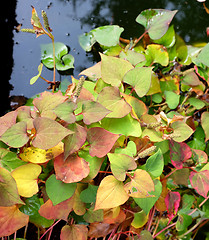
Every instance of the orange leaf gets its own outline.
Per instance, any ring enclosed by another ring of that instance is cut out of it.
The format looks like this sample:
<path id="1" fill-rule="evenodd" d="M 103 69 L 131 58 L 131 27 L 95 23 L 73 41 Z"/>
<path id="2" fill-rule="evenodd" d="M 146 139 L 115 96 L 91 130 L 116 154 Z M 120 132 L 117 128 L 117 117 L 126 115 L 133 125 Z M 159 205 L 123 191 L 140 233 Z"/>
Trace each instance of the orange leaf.
<path id="1" fill-rule="evenodd" d="M 78 224 L 74 224 L 70 226 L 68 225 L 64 226 L 61 231 L 60 239 L 63 240 L 87 240 L 88 233 L 88 229 L 87 226 Z"/>
<path id="2" fill-rule="evenodd" d="M 10 207 L 0 207 L 0 237 L 8 236 L 10 235 L 19 229 L 23 227 L 27 224 L 29 220 L 29 216 L 21 212 L 17 206 L 18 205 L 14 205 Z"/>

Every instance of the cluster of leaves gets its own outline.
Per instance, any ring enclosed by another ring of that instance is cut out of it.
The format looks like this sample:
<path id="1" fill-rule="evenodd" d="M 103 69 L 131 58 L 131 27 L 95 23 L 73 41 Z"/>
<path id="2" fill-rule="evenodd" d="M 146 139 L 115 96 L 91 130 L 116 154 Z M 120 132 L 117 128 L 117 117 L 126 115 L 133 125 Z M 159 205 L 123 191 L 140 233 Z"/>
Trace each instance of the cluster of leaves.
<path id="1" fill-rule="evenodd" d="M 209 221 L 208 205 L 209 177 L 208 149 L 209 129 L 208 94 L 209 44 L 202 49 L 186 45 L 169 24 L 177 11 L 150 9 L 143 11 L 135 20 L 146 28 L 144 34 L 137 39 L 130 41 L 119 37 L 123 30 L 118 26 L 106 26 L 95 29 L 79 38 L 82 46 L 89 51 L 97 41 L 103 50 L 100 62 L 80 73 L 82 77 L 78 80 L 72 77 L 72 82 L 65 92 L 44 92 L 33 100 L 33 107 L 22 106 L 0 118 L 0 217 L 0 237 L 10 235 L 30 222 L 41 228 L 52 229 L 55 224 L 62 220 L 66 221 L 66 225 L 61 229 L 60 240 L 77 239 L 90 239 L 102 237 L 110 239 L 145 239 L 167 239 L 171 236 L 177 239 L 190 238 L 202 225 Z"/>

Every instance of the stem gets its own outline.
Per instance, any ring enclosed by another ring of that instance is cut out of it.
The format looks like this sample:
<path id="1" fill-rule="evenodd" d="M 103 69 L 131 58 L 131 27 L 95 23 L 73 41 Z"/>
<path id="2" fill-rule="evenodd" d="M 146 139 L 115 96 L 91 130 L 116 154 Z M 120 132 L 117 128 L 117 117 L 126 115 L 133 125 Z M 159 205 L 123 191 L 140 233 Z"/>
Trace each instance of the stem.
<path id="1" fill-rule="evenodd" d="M 136 41 L 135 39 L 133 46 L 132 45 L 131 50 L 135 47 L 140 40 L 144 37 L 147 32 L 146 30 Z"/>
<path id="2" fill-rule="evenodd" d="M 163 178 L 160 180 L 162 181 L 169 177 L 171 175 L 179 169 L 175 169 L 172 171 Z"/>
<path id="3" fill-rule="evenodd" d="M 154 239 L 163 232 L 168 229 L 176 225 L 176 221 L 175 223 L 173 223 L 169 225 L 163 229 L 153 236 L 153 240 Z"/>
<path id="4" fill-rule="evenodd" d="M 49 228 L 47 230 L 41 237 L 41 238 L 38 239 L 41 240 L 46 234 L 48 232 L 58 223 L 63 219 L 60 219 L 56 222 Z"/>
<path id="5" fill-rule="evenodd" d="M 25 227 L 24 234 L 24 239 L 26 239 L 27 230 L 28 226 L 28 223 Z"/>
<path id="6" fill-rule="evenodd" d="M 51 39 L 52 39 L 53 51 L 53 60 L 54 64 L 53 75 L 53 84 L 54 82 L 53 89 L 52 88 L 53 92 L 55 89 L 55 78 L 56 70 L 55 55 L 55 47 L 54 40 L 54 36 L 52 36 Z"/>
<path id="7" fill-rule="evenodd" d="M 147 231 L 150 231 L 151 226 L 155 212 L 155 205 L 152 209 L 152 211 L 149 215 L 148 226 L 147 227 Z"/>
<path id="8" fill-rule="evenodd" d="M 38 76 L 49 84 L 52 83 L 52 82 L 48 80 L 41 76 Z"/>

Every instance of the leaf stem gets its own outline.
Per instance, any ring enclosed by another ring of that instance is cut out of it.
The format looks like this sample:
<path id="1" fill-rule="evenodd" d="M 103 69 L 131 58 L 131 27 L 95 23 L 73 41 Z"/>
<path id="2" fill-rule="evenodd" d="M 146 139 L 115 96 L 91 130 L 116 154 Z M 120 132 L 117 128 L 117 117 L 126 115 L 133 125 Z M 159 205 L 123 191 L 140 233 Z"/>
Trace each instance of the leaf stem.
<path id="1" fill-rule="evenodd" d="M 154 239 L 163 232 L 168 229 L 176 225 L 176 221 L 175 223 L 173 223 L 169 225 L 163 229 L 153 236 L 153 240 Z"/>
<path id="2" fill-rule="evenodd" d="M 131 50 L 135 47 L 138 43 L 145 35 L 148 31 L 146 30 L 136 41 L 135 39 L 133 46 L 132 45 Z"/>
<path id="3" fill-rule="evenodd" d="M 46 234 L 48 232 L 58 223 L 63 219 L 59 219 L 59 220 L 55 222 L 52 226 L 49 226 L 51 227 L 47 229 L 45 233 L 41 236 L 39 240 L 41 240 Z"/>

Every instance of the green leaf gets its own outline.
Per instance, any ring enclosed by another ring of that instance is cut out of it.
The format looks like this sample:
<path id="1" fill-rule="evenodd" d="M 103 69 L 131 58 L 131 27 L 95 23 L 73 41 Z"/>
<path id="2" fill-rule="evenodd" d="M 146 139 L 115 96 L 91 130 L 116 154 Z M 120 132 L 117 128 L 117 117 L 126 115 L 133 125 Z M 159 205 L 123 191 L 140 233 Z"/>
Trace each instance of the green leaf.
<path id="1" fill-rule="evenodd" d="M 26 205 L 22 206 L 20 209 L 21 211 L 27 215 L 29 215 L 29 221 L 34 224 L 38 227 L 48 228 L 49 227 L 53 224 L 54 220 L 49 220 L 40 215 L 39 212 L 38 212 L 41 206 L 41 202 L 43 202 L 43 200 L 38 198 L 38 197 L 39 196 L 35 195 L 31 197 L 26 199 L 25 202 Z"/>
<path id="2" fill-rule="evenodd" d="M 154 205 L 155 203 L 159 198 L 161 194 L 162 190 L 162 185 L 160 181 L 156 179 L 155 178 L 154 183 L 155 190 L 149 193 L 153 195 L 153 197 L 145 198 L 134 198 L 134 200 L 141 209 L 143 209 L 146 214 L 148 214 L 150 210 Z"/>
<path id="3" fill-rule="evenodd" d="M 168 48 L 172 47 L 175 43 L 175 32 L 174 27 L 173 25 L 169 27 L 167 31 L 160 39 L 156 40 L 153 41 L 156 43 L 162 45 L 167 48 Z"/>
<path id="4" fill-rule="evenodd" d="M 141 228 L 147 223 L 148 219 L 148 217 L 146 213 L 142 210 L 140 212 L 134 213 L 134 218 L 132 222 L 131 221 L 131 225 L 135 228 Z"/>
<path id="5" fill-rule="evenodd" d="M 187 230 L 187 228 L 192 222 L 192 216 L 185 214 L 181 213 L 183 214 L 178 214 L 178 219 L 176 223 L 176 227 L 177 231 L 183 231 Z"/>
<path id="6" fill-rule="evenodd" d="M 46 190 L 47 194 L 54 205 L 56 205 L 68 199 L 74 194 L 77 184 L 78 183 L 64 183 L 61 181 L 56 179 L 56 176 L 53 174 L 47 179 L 46 184 Z"/>
<path id="7" fill-rule="evenodd" d="M 15 180 L 14 179 L 11 175 L 10 172 L 2 167 L 0 167 L 0 206 L 5 207 L 14 206 L 12 205 L 19 204 L 23 204 L 22 200 L 20 198 Z"/>
<path id="8" fill-rule="evenodd" d="M 137 165 L 134 159 L 131 157 L 127 155 L 118 153 L 109 153 L 107 154 L 110 162 L 110 165 L 112 172 L 116 179 L 117 179 L 120 181 L 124 181 L 126 177 L 126 171 L 131 170 L 132 170 L 136 169 Z"/>
<path id="9" fill-rule="evenodd" d="M 206 142 L 209 138 L 209 123 L 208 125 L 209 121 L 209 112 L 204 112 L 203 114 L 202 112 L 201 119 L 201 124 L 203 129 L 205 133 L 205 140 Z"/>
<path id="10" fill-rule="evenodd" d="M 73 115 L 73 111 L 76 109 L 77 105 L 73 102 L 71 101 L 68 101 L 64 102 L 60 104 L 56 107 L 55 107 L 54 111 L 57 116 L 61 119 L 65 121 L 70 124 L 74 123 L 76 120 L 76 118 L 74 114 Z"/>
<path id="11" fill-rule="evenodd" d="M 17 123 L 6 130 L 0 138 L 1 142 L 2 141 L 11 147 L 16 148 L 22 147 L 23 146 L 28 142 L 29 138 L 27 135 L 27 124 L 24 122 L 19 122 Z"/>
<path id="12" fill-rule="evenodd" d="M 110 84 L 113 86 L 119 87 L 122 81 L 125 74 L 131 69 L 133 69 L 133 68 L 132 64 L 127 61 L 116 57 L 108 56 L 101 54 L 100 53 L 101 59 L 101 71 L 102 79 L 105 83 Z"/>
<path id="13" fill-rule="evenodd" d="M 104 118 L 101 122 L 101 127 L 113 133 L 117 134 L 121 134 L 127 136 L 140 137 L 141 135 L 141 127 L 139 121 L 136 121 L 138 120 L 132 118 L 130 114 L 129 114 L 125 116 L 125 117 L 117 119 L 113 118 Z"/>
<path id="14" fill-rule="evenodd" d="M 88 32 L 90 33 L 85 33 L 79 36 L 79 43 L 82 48 L 87 52 L 90 52 L 91 51 L 92 47 L 96 42 L 96 40 L 93 35 L 92 32 Z"/>
<path id="15" fill-rule="evenodd" d="M 123 204 L 127 201 L 129 197 L 127 193 L 125 192 L 123 182 L 117 180 L 114 176 L 111 175 L 104 177 L 100 184 L 97 192 L 95 208 L 94 210 L 102 209 L 106 209 L 113 208 L 119 206 Z"/>
<path id="16" fill-rule="evenodd" d="M 125 100 L 120 97 L 120 92 L 118 88 L 116 87 L 105 87 L 99 94 L 97 100 L 100 104 L 101 104 L 106 108 L 111 111 L 106 117 L 111 118 L 121 118 L 125 116 L 131 111 L 131 107 Z"/>
<path id="17" fill-rule="evenodd" d="M 1 125 L 0 132 L 0 136 L 8 129 L 13 126 L 16 122 L 17 115 L 17 111 L 13 111 L 9 112 L 3 116 L 1 117 L 0 118 L 0 127 Z"/>
<path id="18" fill-rule="evenodd" d="M 155 40 L 160 38 L 167 32 L 169 25 L 177 11 L 172 11 L 161 9 L 150 9 L 142 11 L 138 16 L 137 15 L 136 22 L 143 25 L 148 33 L 151 39 Z"/>
<path id="19" fill-rule="evenodd" d="M 81 201 L 85 203 L 95 203 L 96 201 L 96 196 L 98 188 L 99 187 L 91 184 L 88 184 L 88 188 L 87 188 L 81 192 L 80 197 Z"/>
<path id="20" fill-rule="evenodd" d="M 32 143 L 34 147 L 40 148 L 43 149 L 47 149 L 51 148 L 55 146 L 63 139 L 68 135 L 73 133 L 72 131 L 64 127 L 60 124 L 57 122 L 51 119 L 43 117 L 39 117 L 34 120 L 34 127 L 36 130 L 36 135 Z"/>
<path id="21" fill-rule="evenodd" d="M 133 141 L 129 141 L 126 147 L 124 148 L 117 148 L 115 149 L 115 153 L 125 154 L 131 156 L 129 157 L 134 157 L 137 153 L 136 145 Z"/>
<path id="22" fill-rule="evenodd" d="M 30 85 L 32 85 L 37 81 L 40 76 L 42 72 L 43 65 L 41 62 L 40 65 L 38 67 L 38 73 L 39 71 L 38 75 L 37 75 L 30 79 Z"/>
<path id="23" fill-rule="evenodd" d="M 189 100 L 188 100 L 190 104 L 191 105 L 195 107 L 195 108 L 199 110 L 200 109 L 204 107 L 205 105 L 205 103 L 199 99 L 197 98 L 189 98 Z"/>
<path id="24" fill-rule="evenodd" d="M 74 58 L 72 55 L 68 54 L 68 49 L 66 45 L 60 42 L 56 42 L 54 43 L 55 47 L 55 63 L 57 70 L 62 70 L 60 71 L 71 69 L 69 68 L 74 68 L 73 63 L 74 65 Z M 41 47 L 41 59 L 43 64 L 48 68 L 53 68 L 54 66 L 53 50 L 53 46 L 51 42 L 50 44 L 42 44 Z"/>
<path id="25" fill-rule="evenodd" d="M 167 103 L 169 108 L 172 109 L 174 109 L 178 106 L 180 98 L 180 95 L 177 94 L 171 91 L 166 91 L 164 92 L 166 99 L 166 103 Z"/>
<path id="26" fill-rule="evenodd" d="M 155 195 L 152 195 L 149 193 L 155 190 L 154 183 L 152 179 L 149 174 L 144 170 L 140 169 L 136 169 L 138 170 L 135 170 L 134 175 L 131 179 L 131 181 L 125 184 L 124 188 L 130 197 L 141 198 L 145 198 L 152 197 Z"/>
<path id="27" fill-rule="evenodd" d="M 124 30 L 124 28 L 120 27 L 117 25 L 107 25 L 109 26 L 105 26 L 99 27 L 91 31 L 91 32 L 98 43 L 105 46 L 114 46 L 118 44 L 119 43 L 119 39 L 121 34 Z"/>
<path id="28" fill-rule="evenodd" d="M 196 60 L 199 61 L 208 67 L 209 67 L 209 61 L 208 57 L 209 53 L 209 42 L 207 45 L 203 47 L 203 48 L 199 54 Z"/>
<path id="29" fill-rule="evenodd" d="M 88 209 L 87 210 L 83 217 L 85 221 L 89 223 L 102 222 L 103 220 L 103 210 L 101 209 L 95 211 L 94 208 L 94 206 L 92 206 Z"/>
<path id="30" fill-rule="evenodd" d="M 162 65 L 163 66 L 167 66 L 169 62 L 169 58 L 168 53 L 161 45 L 153 44 L 149 44 L 151 45 L 148 45 L 146 50 L 145 51 L 146 55 L 147 55 L 150 62 L 147 64 L 149 65 L 154 63 L 158 63 Z"/>
<path id="31" fill-rule="evenodd" d="M 144 54 L 139 53 L 131 50 L 127 50 L 125 53 L 125 51 L 121 51 L 119 57 L 130 62 L 133 66 L 137 65 L 138 63 L 142 63 L 142 62 L 146 63 L 146 59 L 144 55 Z"/>
<path id="32" fill-rule="evenodd" d="M 152 236 L 150 232 L 146 230 L 144 230 L 140 232 L 140 240 L 153 240 Z"/>
<path id="33" fill-rule="evenodd" d="M 123 79 L 123 82 L 130 84 L 134 89 L 139 97 L 143 97 L 149 90 L 151 83 L 151 79 L 152 67 L 138 67 L 131 70 L 126 73 Z"/>
<path id="34" fill-rule="evenodd" d="M 189 144 L 190 148 L 194 149 L 198 149 L 204 151 L 206 146 L 205 139 L 205 135 L 204 131 L 200 125 L 196 128 L 196 129 L 193 135 L 193 139 L 189 142 L 188 141 L 188 146 Z"/>
<path id="35" fill-rule="evenodd" d="M 171 128 L 172 127 L 174 131 L 174 135 L 173 140 L 177 142 L 183 142 L 187 139 L 193 134 L 193 130 L 184 122 L 180 121 L 176 121 L 171 124 Z"/>
<path id="36" fill-rule="evenodd" d="M 159 177 L 162 173 L 164 168 L 164 162 L 162 153 L 161 149 L 158 149 L 158 151 L 147 159 L 146 164 L 146 171 L 150 173 L 152 177 L 153 176 L 155 178 Z"/>
<path id="37" fill-rule="evenodd" d="M 104 118 L 104 117 L 110 113 L 112 112 L 106 108 L 98 102 L 88 100 L 88 101 L 83 102 L 82 107 L 83 120 L 85 124 L 89 125 L 93 123 L 97 122 Z"/>

